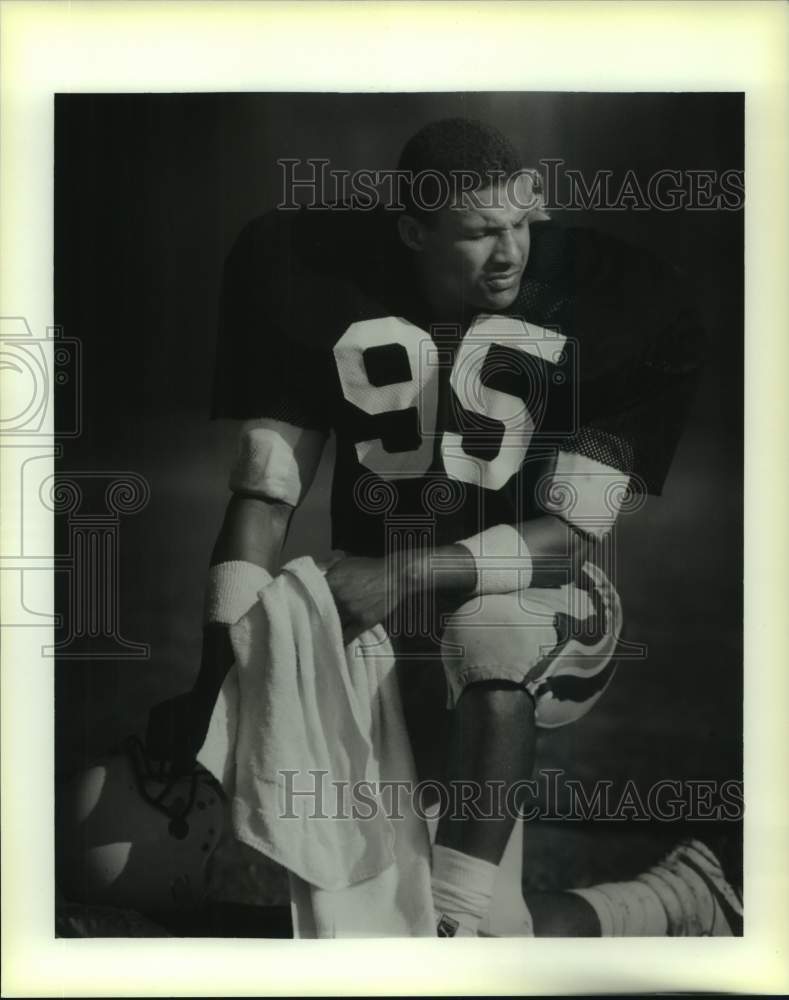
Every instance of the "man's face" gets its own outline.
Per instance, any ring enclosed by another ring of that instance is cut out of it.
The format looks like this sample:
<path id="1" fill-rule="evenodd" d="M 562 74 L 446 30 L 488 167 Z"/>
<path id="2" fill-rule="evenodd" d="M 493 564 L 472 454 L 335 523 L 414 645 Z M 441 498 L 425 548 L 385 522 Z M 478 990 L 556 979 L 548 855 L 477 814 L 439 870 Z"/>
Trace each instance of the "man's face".
<path id="1" fill-rule="evenodd" d="M 461 205 L 441 209 L 430 226 L 424 226 L 420 263 L 426 286 L 432 301 L 447 311 L 466 311 L 469 307 L 480 310 L 498 311 L 509 307 L 517 296 L 522 275 L 528 259 L 530 246 L 529 226 L 531 187 L 528 177 L 519 177 L 508 184 L 465 194 Z"/>

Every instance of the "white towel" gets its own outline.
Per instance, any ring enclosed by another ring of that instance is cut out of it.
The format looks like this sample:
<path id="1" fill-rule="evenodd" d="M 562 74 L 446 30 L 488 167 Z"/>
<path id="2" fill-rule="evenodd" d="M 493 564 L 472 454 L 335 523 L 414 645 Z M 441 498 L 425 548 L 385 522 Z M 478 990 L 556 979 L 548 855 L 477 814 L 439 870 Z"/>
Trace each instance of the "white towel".
<path id="1" fill-rule="evenodd" d="M 364 779 L 374 791 L 382 781 L 417 781 L 399 695 L 391 645 L 380 625 L 344 649 L 335 604 L 321 571 L 309 557 L 290 562 L 259 594 L 259 600 L 230 631 L 236 658 L 220 695 L 199 760 L 221 780 L 232 798 L 233 829 L 238 837 L 290 870 L 295 934 L 300 937 L 435 935 L 435 926 L 430 885 L 430 848 L 426 823 L 411 810 L 408 795 L 399 800 L 403 819 L 387 818 L 385 795 L 372 818 L 316 818 L 315 813 L 335 814 L 335 797 L 327 794 L 320 809 L 314 795 L 284 799 L 286 787 L 314 790 L 317 782 L 327 792 L 333 792 L 332 780 L 350 785 Z M 322 782 L 309 772 L 326 772 Z"/>

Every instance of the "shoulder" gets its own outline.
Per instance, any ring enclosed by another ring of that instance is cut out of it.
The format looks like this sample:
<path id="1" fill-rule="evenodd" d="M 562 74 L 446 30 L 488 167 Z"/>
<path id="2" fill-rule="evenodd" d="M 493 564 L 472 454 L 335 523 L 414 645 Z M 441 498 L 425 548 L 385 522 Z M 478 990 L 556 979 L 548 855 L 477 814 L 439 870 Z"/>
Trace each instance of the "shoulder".
<path id="1" fill-rule="evenodd" d="M 380 213 L 352 211 L 337 206 L 326 209 L 271 210 L 247 223 L 237 237 L 226 259 L 224 281 L 225 309 L 240 303 L 253 313 L 254 322 L 262 322 L 268 330 L 297 341 L 329 346 L 353 320 L 380 312 L 396 287 L 391 235 Z"/>
<path id="2" fill-rule="evenodd" d="M 676 267 L 649 249 L 590 228 L 561 226 L 551 222 L 535 225 L 529 262 L 520 297 L 537 304 L 538 322 L 561 327 L 565 334 L 576 339 L 591 369 L 609 369 L 618 362 L 635 361 L 672 349 L 678 338 L 685 341 L 682 351 L 702 351 L 703 334 L 690 282 Z"/>
<path id="3" fill-rule="evenodd" d="M 524 277 L 548 283 L 562 283 L 577 294 L 603 294 L 615 291 L 627 294 L 630 289 L 641 291 L 648 287 L 663 288 L 682 285 L 682 275 L 672 264 L 647 248 L 604 232 L 586 227 L 565 227 L 551 221 L 534 224 L 532 228 L 532 242 L 528 265 Z"/>
<path id="4" fill-rule="evenodd" d="M 379 277 L 391 273 L 380 261 L 385 249 L 373 214 L 338 210 L 314 211 L 305 209 L 294 211 L 273 210 L 251 220 L 242 228 L 227 257 L 222 288 L 214 380 L 213 415 L 246 418 L 270 416 L 308 426 L 322 426 L 323 417 L 335 392 L 336 368 L 331 350 L 354 322 L 393 314 L 391 302 L 378 291 L 386 285 Z M 293 400 L 299 400 L 298 410 L 293 410 Z"/>

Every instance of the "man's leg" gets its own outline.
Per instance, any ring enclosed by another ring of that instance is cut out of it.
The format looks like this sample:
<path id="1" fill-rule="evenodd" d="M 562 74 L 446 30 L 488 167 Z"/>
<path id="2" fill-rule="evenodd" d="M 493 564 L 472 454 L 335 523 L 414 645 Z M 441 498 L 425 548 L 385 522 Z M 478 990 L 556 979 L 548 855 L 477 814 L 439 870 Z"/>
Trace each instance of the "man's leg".
<path id="1" fill-rule="evenodd" d="M 525 894 L 525 900 L 531 917 L 533 937 L 599 937 L 602 933 L 600 920 L 593 906 L 583 898 L 570 892 L 534 892 Z"/>
<path id="2" fill-rule="evenodd" d="M 433 856 L 433 892 L 440 935 L 475 934 L 490 905 L 499 863 L 505 850 L 516 819 L 505 792 L 531 775 L 534 760 L 535 738 L 534 705 L 532 698 L 523 688 L 511 682 L 489 681 L 471 684 L 464 690 L 451 717 L 446 776 L 447 807 L 439 822 Z M 521 922 L 527 922 L 528 915 L 523 903 L 520 912 Z"/>
<path id="3" fill-rule="evenodd" d="M 476 817 L 474 807 L 459 811 L 450 807 L 439 822 L 436 843 L 470 855 L 495 865 L 499 864 L 514 824 L 515 816 L 506 810 L 503 794 L 498 802 L 491 799 L 491 789 L 499 785 L 503 791 L 530 777 L 533 769 L 535 746 L 534 704 L 530 695 L 521 687 L 510 682 L 492 681 L 471 684 L 464 691 L 451 715 L 446 780 L 448 789 L 480 791 L 471 804 L 486 815 Z M 457 796 L 450 795 L 450 804 L 463 807 Z"/>
<path id="4" fill-rule="evenodd" d="M 606 688 L 613 671 L 612 660 L 622 615 L 614 590 L 600 574 L 594 594 L 569 587 L 485 596 L 467 603 L 450 617 L 443 634 L 442 655 L 453 705 L 446 780 L 450 785 L 476 782 L 483 792 L 498 782 L 505 788 L 504 805 L 495 818 L 484 819 L 463 813 L 444 816 L 439 826 L 433 864 L 433 887 L 440 932 L 442 912 L 450 915 L 444 933 L 476 933 L 491 901 L 496 872 L 515 823 L 512 795 L 513 785 L 530 778 L 533 769 L 536 725 L 566 725 L 585 714 Z M 595 929 L 593 909 L 582 899 L 570 899 L 561 909 L 579 933 Z M 520 892 L 508 894 L 506 918 L 521 928 L 512 933 L 528 933 L 532 922 Z M 562 684 L 565 670 L 572 676 L 569 686 Z"/>
<path id="5" fill-rule="evenodd" d="M 550 893 L 528 893 L 526 899 L 536 936 L 737 936 L 742 934 L 743 913 L 741 895 L 727 877 L 719 858 L 709 845 L 696 839 L 689 839 L 682 842 L 656 864 L 630 881 L 603 884 L 584 889 Z"/>

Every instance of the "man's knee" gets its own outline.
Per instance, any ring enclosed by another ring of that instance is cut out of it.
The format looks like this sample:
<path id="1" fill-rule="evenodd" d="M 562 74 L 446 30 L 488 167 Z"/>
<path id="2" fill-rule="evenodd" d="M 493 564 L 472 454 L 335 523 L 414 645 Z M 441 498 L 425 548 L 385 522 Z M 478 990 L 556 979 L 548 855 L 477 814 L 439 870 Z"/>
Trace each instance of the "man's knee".
<path id="1" fill-rule="evenodd" d="M 525 678 L 556 646 L 558 639 L 553 616 L 549 609 L 528 603 L 519 592 L 506 595 L 489 595 L 467 603 L 451 616 L 444 629 L 441 651 L 452 708 L 462 693 L 471 685 L 491 684 L 498 685 L 502 692 L 522 687 Z M 499 703 L 495 696 L 492 703 Z"/>

